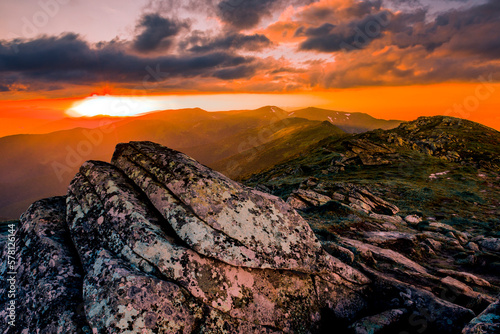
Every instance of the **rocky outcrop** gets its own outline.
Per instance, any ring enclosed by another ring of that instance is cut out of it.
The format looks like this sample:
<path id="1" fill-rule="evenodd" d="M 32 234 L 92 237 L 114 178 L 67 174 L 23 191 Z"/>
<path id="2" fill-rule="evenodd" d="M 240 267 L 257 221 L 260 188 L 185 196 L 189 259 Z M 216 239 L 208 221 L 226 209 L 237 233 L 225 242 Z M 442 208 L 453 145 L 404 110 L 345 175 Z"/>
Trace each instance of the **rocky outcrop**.
<path id="1" fill-rule="evenodd" d="M 399 212 L 399 208 L 392 204 L 373 194 L 366 189 L 349 183 L 337 183 L 331 184 L 317 183 L 310 179 L 300 184 L 300 188 L 292 192 L 286 201 L 296 209 L 301 210 L 320 206 L 332 201 L 338 202 L 340 205 L 358 212 L 370 215 L 375 219 L 382 220 L 389 220 L 394 219 L 398 222 L 402 221 L 402 217 L 392 217 Z"/>
<path id="2" fill-rule="evenodd" d="M 94 161 L 85 163 L 70 185 L 67 197 L 51 199 L 35 203 L 23 217 L 21 228 L 22 245 L 18 265 L 20 295 L 27 303 L 18 307 L 18 324 L 27 328 L 28 332 L 48 332 L 179 333 L 233 333 L 318 332 L 327 320 L 342 323 L 353 322 L 366 307 L 365 291 L 370 281 L 364 274 L 342 262 L 325 251 L 304 219 L 279 198 L 243 186 L 177 152 L 152 143 L 136 142 L 118 146 L 111 164 Z"/>
<path id="3" fill-rule="evenodd" d="M 406 227 L 397 207 L 361 187 L 338 183 L 325 185 L 311 178 L 292 194 L 287 203 L 269 193 L 246 187 L 200 164 L 186 155 L 150 142 L 133 142 L 118 145 L 111 163 L 87 161 L 70 184 L 67 195 L 35 202 L 22 217 L 17 234 L 19 245 L 15 270 L 17 283 L 17 315 L 15 332 L 29 333 L 328 333 L 332 331 L 362 333 L 388 333 L 414 330 L 414 323 L 423 324 L 428 332 L 457 333 L 492 301 L 491 292 L 497 288 L 484 279 L 466 272 L 451 270 L 434 270 L 416 261 L 424 250 L 434 253 L 465 246 L 474 241 L 469 236 L 446 225 L 407 219 L 418 232 Z M 360 224 L 361 230 L 319 241 L 310 225 L 294 208 L 306 216 L 311 209 L 346 211 L 353 223 Z M 0 287 L 0 320 L 5 322 L 9 300 L 6 287 Z M 479 248 L 493 252 L 490 239 L 478 239 Z M 459 295 L 454 299 L 444 298 L 448 289 Z M 4 261 L 0 273 L 5 278 L 9 271 Z M 4 333 L 14 332 L 3 322 L 1 328 Z M 485 323 L 485 317 L 471 323 Z"/>
<path id="4" fill-rule="evenodd" d="M 388 165 L 392 163 L 392 160 L 396 159 L 398 156 L 395 151 L 383 144 L 378 144 L 362 139 L 353 139 L 342 142 L 346 152 L 345 158 L 341 161 L 341 165 L 345 164 L 347 165 L 358 162 L 359 163 L 366 166 L 377 166 Z"/>

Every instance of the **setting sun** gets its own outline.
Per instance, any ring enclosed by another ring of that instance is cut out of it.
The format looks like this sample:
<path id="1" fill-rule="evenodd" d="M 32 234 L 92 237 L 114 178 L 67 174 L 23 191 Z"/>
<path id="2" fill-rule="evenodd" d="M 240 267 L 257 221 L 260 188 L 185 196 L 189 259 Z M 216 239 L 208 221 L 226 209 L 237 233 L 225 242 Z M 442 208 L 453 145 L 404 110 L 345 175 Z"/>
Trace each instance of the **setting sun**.
<path id="1" fill-rule="evenodd" d="M 132 116 L 160 109 L 162 108 L 162 102 L 153 100 L 153 99 L 134 97 L 111 96 L 108 95 L 104 96 L 95 96 L 89 97 L 81 101 L 75 102 L 73 106 L 67 111 L 67 114 L 73 117 L 82 117 L 80 116 L 91 117 L 101 115 L 105 115 L 114 117 L 121 116 Z"/>

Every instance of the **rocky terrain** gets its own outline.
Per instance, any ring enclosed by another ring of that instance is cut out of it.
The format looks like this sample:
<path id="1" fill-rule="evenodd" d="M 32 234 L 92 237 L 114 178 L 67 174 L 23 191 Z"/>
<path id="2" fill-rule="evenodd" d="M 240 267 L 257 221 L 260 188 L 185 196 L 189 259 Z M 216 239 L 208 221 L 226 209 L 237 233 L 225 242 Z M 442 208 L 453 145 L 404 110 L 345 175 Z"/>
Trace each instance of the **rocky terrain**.
<path id="1" fill-rule="evenodd" d="M 426 118 L 404 124 L 393 130 L 375 131 L 346 138 L 326 139 L 304 155 L 238 183 L 183 154 L 151 142 L 133 142 L 117 145 L 111 164 L 97 161 L 86 162 L 72 181 L 66 196 L 37 201 L 23 215 L 17 227 L 18 246 L 16 271 L 18 308 L 15 330 L 7 325 L 8 287 L 0 286 L 0 328 L 6 333 L 490 333 L 500 332 L 500 238 L 497 221 L 498 199 L 498 133 L 450 118 Z M 0 270 L 3 281 L 9 271 L 4 261 Z M 468 133 L 474 140 L 461 141 Z M 413 168 L 401 168 L 413 161 Z M 469 194 L 459 186 L 466 184 Z"/>

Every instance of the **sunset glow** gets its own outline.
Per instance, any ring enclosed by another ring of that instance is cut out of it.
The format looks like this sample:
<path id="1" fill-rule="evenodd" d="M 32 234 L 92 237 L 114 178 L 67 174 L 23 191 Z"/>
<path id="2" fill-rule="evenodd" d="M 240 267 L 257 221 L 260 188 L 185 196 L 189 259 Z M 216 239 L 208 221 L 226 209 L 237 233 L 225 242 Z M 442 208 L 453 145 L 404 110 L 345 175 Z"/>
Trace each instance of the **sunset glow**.
<path id="1" fill-rule="evenodd" d="M 83 116 L 90 117 L 101 115 L 116 117 L 117 116 L 132 116 L 158 110 L 162 108 L 162 104 L 158 101 L 152 100 L 154 99 L 115 96 L 93 96 L 84 99 L 84 100 L 76 102 L 67 112 L 68 115 L 75 117 Z"/>
<path id="2" fill-rule="evenodd" d="M 0 103 L 2 123 L 1 134 L 38 132 L 43 122 L 66 117 L 131 116 L 162 109 L 199 108 L 210 111 L 259 108 L 264 105 L 275 105 L 288 110 L 311 106 L 350 112 L 364 112 L 379 118 L 409 120 L 424 115 L 450 115 L 480 122 L 494 128 L 500 128 L 498 112 L 500 105 L 498 32 L 500 28 L 500 10 L 496 0 L 432 1 L 428 0 L 406 1 L 311 0 L 241 2 L 233 3 L 228 0 L 205 2 L 138 1 L 133 3 L 111 0 L 104 3 L 93 1 L 59 4 L 47 15 L 45 7 L 29 6 L 21 2 L 0 5 Z M 42 26 L 33 18 L 50 17 Z M 63 109 L 61 99 L 73 99 Z M 67 22 L 89 22 L 71 26 Z M 36 105 L 31 101 L 44 101 Z"/>

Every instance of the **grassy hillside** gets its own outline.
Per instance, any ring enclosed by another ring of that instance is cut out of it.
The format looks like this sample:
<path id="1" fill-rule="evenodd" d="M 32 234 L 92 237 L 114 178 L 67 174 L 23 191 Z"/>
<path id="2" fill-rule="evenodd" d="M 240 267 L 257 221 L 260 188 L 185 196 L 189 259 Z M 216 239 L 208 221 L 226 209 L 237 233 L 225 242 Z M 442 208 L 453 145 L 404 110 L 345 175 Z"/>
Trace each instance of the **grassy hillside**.
<path id="1" fill-rule="evenodd" d="M 260 171 L 268 168 L 280 162 L 288 160 L 316 144 L 324 138 L 334 136 L 341 137 L 347 134 L 328 122 L 304 122 L 299 119 L 290 119 L 291 125 L 281 129 L 273 134 L 273 140 L 250 148 L 234 155 L 219 161 L 210 166 L 232 178 L 239 179 L 243 177 Z"/>
<path id="2" fill-rule="evenodd" d="M 352 136 L 339 138 L 334 136 L 327 138 L 297 157 L 273 167 L 261 173 L 246 178 L 245 182 L 252 186 L 264 185 L 285 199 L 290 193 L 312 177 L 318 182 L 326 186 L 338 183 L 350 183 L 366 187 L 373 193 L 400 207 L 403 214 L 417 214 L 422 216 L 445 221 L 463 228 L 475 228 L 486 234 L 498 235 L 500 226 L 500 138 L 500 132 L 473 122 L 449 117 L 423 117 L 415 121 L 404 123 L 392 130 L 378 130 Z"/>

